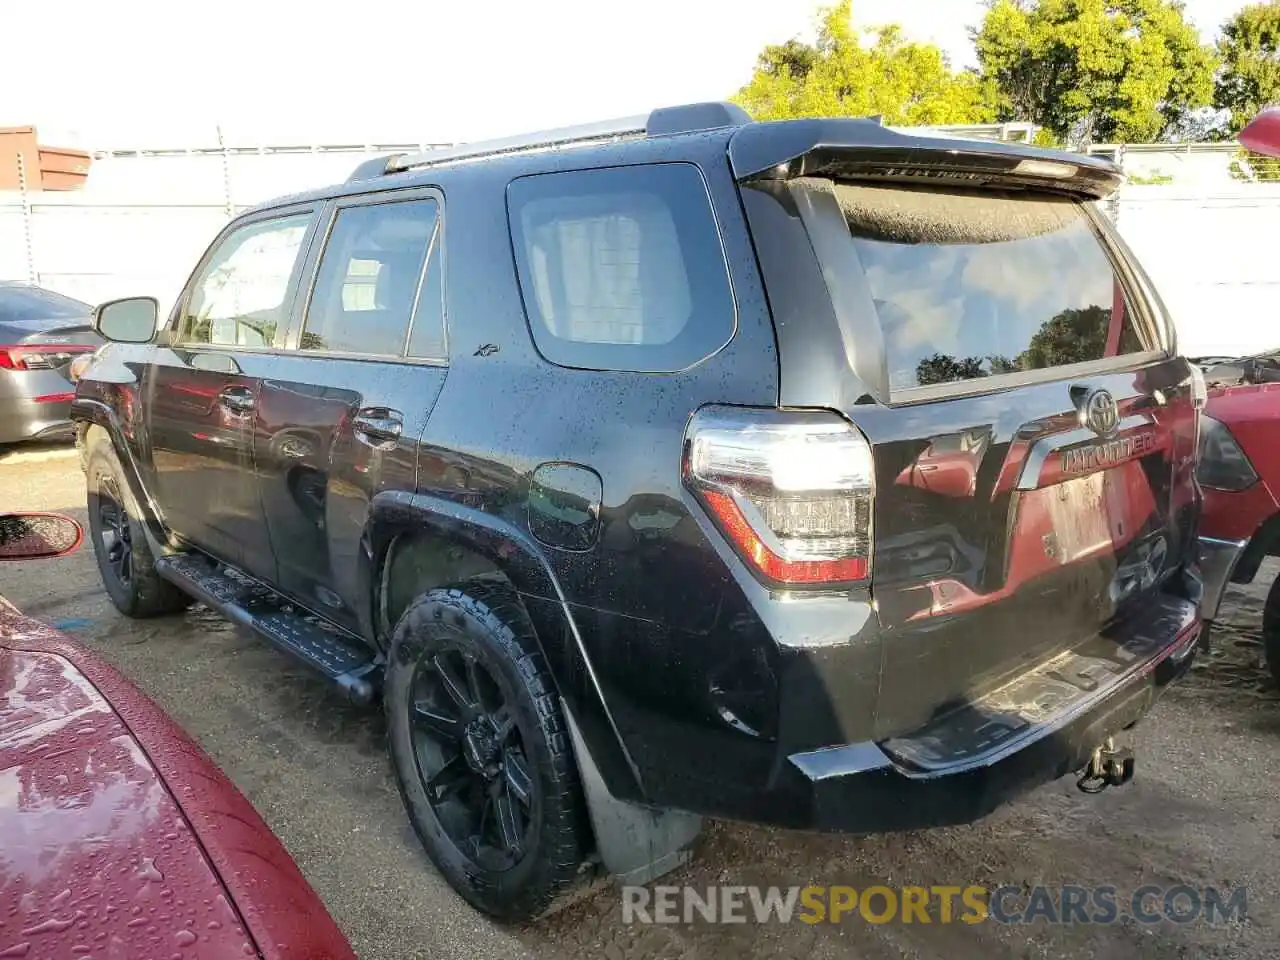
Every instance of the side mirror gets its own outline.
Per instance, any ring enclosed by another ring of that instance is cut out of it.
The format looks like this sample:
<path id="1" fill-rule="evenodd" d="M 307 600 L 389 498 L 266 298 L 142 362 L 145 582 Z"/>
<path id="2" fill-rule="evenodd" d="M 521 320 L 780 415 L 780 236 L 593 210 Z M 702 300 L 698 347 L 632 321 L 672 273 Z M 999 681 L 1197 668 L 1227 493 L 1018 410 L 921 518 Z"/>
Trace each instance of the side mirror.
<path id="1" fill-rule="evenodd" d="M 64 515 L 41 513 L 0 514 L 0 562 L 58 557 L 72 552 L 80 545 L 83 535 L 81 526 L 73 519 Z"/>
<path id="2" fill-rule="evenodd" d="M 145 343 L 151 341 L 156 332 L 159 312 L 158 301 L 152 297 L 132 297 L 105 302 L 94 309 L 94 329 L 110 341 L 124 343 Z"/>

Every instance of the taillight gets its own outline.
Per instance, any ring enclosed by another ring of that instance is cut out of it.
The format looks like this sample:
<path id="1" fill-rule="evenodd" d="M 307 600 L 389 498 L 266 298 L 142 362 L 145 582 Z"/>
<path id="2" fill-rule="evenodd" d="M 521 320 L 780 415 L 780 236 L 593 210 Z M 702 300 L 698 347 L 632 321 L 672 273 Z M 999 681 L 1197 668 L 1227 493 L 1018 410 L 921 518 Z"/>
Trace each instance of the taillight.
<path id="1" fill-rule="evenodd" d="M 94 347 L 90 345 L 70 344 L 24 344 L 8 346 L 0 345 L 0 369 L 21 370 L 46 370 L 55 369 L 69 363 L 75 356 L 92 351 Z"/>
<path id="2" fill-rule="evenodd" d="M 726 537 L 762 577 L 773 582 L 792 585 L 835 584 L 866 580 L 870 577 L 872 508 L 874 492 L 873 454 L 867 441 L 853 425 L 832 412 L 710 407 L 697 411 L 690 423 L 685 442 L 683 471 L 685 483 L 703 503 Z"/>
<path id="3" fill-rule="evenodd" d="M 1201 486 L 1225 491 L 1236 492 L 1247 489 L 1258 481 L 1258 476 L 1250 460 L 1228 428 L 1219 421 L 1205 414 L 1199 414 L 1199 444 L 1197 464 L 1197 477 Z"/>

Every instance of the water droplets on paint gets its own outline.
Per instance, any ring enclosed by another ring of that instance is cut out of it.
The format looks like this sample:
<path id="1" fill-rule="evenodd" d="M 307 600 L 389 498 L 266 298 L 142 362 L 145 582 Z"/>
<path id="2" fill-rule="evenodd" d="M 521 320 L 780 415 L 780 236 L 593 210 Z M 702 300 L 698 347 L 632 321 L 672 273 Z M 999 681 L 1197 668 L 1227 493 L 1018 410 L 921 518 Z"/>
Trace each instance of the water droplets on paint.
<path id="1" fill-rule="evenodd" d="M 35 936 L 50 933 L 61 933 L 71 928 L 78 920 L 83 918 L 83 913 L 77 912 L 74 916 L 67 918 L 52 917 L 38 924 L 25 928 L 20 932 L 24 936 Z"/>
<path id="2" fill-rule="evenodd" d="M 163 881 L 163 875 L 155 866 L 154 858 L 144 858 L 136 875 L 138 878 L 147 882 L 158 883 Z"/>
<path id="3" fill-rule="evenodd" d="M 187 947 L 197 942 L 197 936 L 190 930 L 182 929 L 175 934 L 175 940 L 180 947 Z"/>

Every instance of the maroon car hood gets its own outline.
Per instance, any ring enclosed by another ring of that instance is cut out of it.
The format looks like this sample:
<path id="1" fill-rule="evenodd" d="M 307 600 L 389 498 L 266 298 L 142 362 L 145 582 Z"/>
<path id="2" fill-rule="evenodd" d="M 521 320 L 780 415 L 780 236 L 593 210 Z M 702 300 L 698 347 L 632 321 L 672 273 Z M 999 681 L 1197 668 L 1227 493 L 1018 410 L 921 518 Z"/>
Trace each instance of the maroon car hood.
<path id="1" fill-rule="evenodd" d="M 202 753 L 151 701 L 104 663 L 51 629 L 19 615 L 0 599 L 0 957 L 63 958 L 217 957 L 353 957 L 350 948 L 283 848 L 246 801 Z"/>

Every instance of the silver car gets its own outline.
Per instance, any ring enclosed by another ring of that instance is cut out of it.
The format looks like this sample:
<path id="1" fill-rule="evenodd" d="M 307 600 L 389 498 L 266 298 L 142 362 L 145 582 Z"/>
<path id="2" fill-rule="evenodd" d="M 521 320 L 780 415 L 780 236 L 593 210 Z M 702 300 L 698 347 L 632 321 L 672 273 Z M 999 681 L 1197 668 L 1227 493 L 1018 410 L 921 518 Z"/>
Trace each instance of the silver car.
<path id="1" fill-rule="evenodd" d="M 35 439 L 71 438 L 73 432 L 68 413 L 75 388 L 69 377 L 69 367 L 76 356 L 95 350 L 102 341 L 92 329 L 92 307 L 80 301 L 31 284 L 0 282 L 0 445 Z"/>

